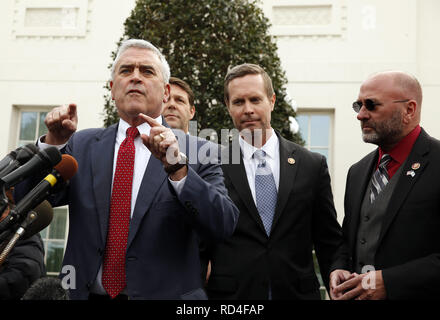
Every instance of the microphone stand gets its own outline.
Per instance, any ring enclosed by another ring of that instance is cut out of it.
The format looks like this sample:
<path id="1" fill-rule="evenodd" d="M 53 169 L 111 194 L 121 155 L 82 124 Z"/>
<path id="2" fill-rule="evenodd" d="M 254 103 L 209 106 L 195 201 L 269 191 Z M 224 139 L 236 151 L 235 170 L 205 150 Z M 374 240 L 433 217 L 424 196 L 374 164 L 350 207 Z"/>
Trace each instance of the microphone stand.
<path id="1" fill-rule="evenodd" d="M 18 228 L 12 237 L 3 250 L 0 255 L 0 266 L 3 264 L 6 259 L 6 258 L 15 245 L 16 243 L 19 239 L 25 232 L 27 227 L 31 224 L 37 219 L 37 213 L 33 211 L 29 211 L 26 218 L 23 222 Z"/>

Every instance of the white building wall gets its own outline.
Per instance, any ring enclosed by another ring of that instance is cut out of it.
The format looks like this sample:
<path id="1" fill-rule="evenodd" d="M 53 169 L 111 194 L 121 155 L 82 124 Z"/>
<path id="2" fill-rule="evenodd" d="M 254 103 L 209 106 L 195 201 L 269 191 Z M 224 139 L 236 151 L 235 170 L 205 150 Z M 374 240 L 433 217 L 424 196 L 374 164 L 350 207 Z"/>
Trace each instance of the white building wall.
<path id="1" fill-rule="evenodd" d="M 440 1 L 432 0 L 304 0 L 293 0 L 287 1 L 275 0 L 264 2 L 265 13 L 272 21 L 272 33 L 276 36 L 281 60 L 288 76 L 290 96 L 297 102 L 299 111 L 320 110 L 325 109 L 334 111 L 334 124 L 332 140 L 331 175 L 336 208 L 340 222 L 343 217 L 343 202 L 346 175 L 351 164 L 355 163 L 376 146 L 362 142 L 359 122 L 351 106 L 357 98 L 361 82 L 373 72 L 396 69 L 410 72 L 418 78 L 424 90 L 424 99 L 421 124 L 432 136 L 440 138 L 440 127 L 438 123 L 439 110 L 436 101 L 440 87 L 439 75 L 440 71 L 440 22 L 437 17 L 440 13 Z"/>
<path id="2" fill-rule="evenodd" d="M 393 69 L 405 70 L 416 75 L 422 84 L 425 96 L 422 112 L 422 125 L 432 136 L 440 138 L 440 127 L 437 123 L 440 113 L 436 104 L 437 95 L 440 90 L 440 40 L 439 36 L 440 22 L 437 18 L 440 13 L 440 0 L 264 0 L 262 6 L 273 25 L 271 31 L 277 38 L 279 53 L 289 81 L 289 94 L 298 103 L 299 111 L 316 110 L 328 110 L 334 113 L 332 136 L 331 176 L 338 218 L 342 221 L 345 180 L 348 167 L 375 147 L 362 142 L 359 125 L 350 104 L 357 98 L 360 83 L 372 72 Z M 110 55 L 123 33 L 123 23 L 134 6 L 136 0 L 3 0 L 0 15 L 0 96 L 1 124 L 0 156 L 4 155 L 15 147 L 18 132 L 17 106 L 23 106 L 39 108 L 74 102 L 78 105 L 79 129 L 102 126 L 103 121 L 104 85 L 110 75 L 107 67 L 111 61 Z"/>

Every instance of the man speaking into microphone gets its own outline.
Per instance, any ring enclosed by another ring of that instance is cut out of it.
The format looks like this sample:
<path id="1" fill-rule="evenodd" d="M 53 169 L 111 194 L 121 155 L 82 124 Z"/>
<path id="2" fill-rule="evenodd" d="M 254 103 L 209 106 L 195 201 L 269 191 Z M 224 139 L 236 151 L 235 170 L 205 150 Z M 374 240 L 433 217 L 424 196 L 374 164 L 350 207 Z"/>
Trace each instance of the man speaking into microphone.
<path id="1" fill-rule="evenodd" d="M 131 39 L 122 43 L 112 67 L 110 84 L 112 96 L 120 118 L 118 123 L 105 129 L 88 129 L 76 132 L 78 118 L 75 104 L 58 107 L 49 112 L 45 120 L 48 132 L 40 141 L 40 145 L 56 145 L 78 161 L 78 172 L 71 180 L 69 186 L 56 196 L 53 205 L 69 205 L 69 234 L 63 265 L 74 266 L 76 283 L 69 293 L 70 299 L 207 299 L 201 283 L 198 238 L 217 243 L 231 235 L 238 219 L 238 210 L 227 195 L 217 152 L 206 153 L 205 158 L 188 156 L 189 145 L 196 145 L 198 150 L 206 143 L 188 135 L 178 140 L 161 116 L 162 104 L 169 98 L 170 90 L 169 82 L 170 72 L 168 63 L 160 51 L 147 41 Z M 187 158 L 196 159 L 196 163 L 189 163 Z"/>

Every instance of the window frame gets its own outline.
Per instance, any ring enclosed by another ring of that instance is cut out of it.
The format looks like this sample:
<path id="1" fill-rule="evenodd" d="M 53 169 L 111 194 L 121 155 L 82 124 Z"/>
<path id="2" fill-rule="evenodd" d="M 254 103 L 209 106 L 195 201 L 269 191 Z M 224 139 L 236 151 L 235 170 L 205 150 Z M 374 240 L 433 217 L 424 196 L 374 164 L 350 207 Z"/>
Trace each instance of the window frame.
<path id="1" fill-rule="evenodd" d="M 36 142 L 39 137 L 40 114 L 49 112 L 55 106 L 34 106 L 28 105 L 26 106 L 14 106 L 13 114 L 15 115 L 15 119 L 13 120 L 16 124 L 13 138 L 15 147 L 14 149 L 18 147 L 21 141 L 25 141 L 24 144 Z M 58 242 L 63 244 L 63 258 L 65 253 L 67 242 L 69 227 L 69 213 L 68 206 L 61 206 L 54 209 L 54 215 L 66 214 L 66 222 L 64 235 L 64 239 L 53 239 L 49 237 L 50 233 L 50 228 L 54 226 L 52 226 L 52 222 L 44 229 L 40 231 L 40 235 L 43 230 L 46 230 L 46 236 L 42 237 L 44 249 L 44 262 L 47 267 L 48 251 L 48 246 L 50 242 Z M 23 118 L 22 116 L 24 112 L 34 112 L 38 114 L 36 119 L 37 123 L 35 130 L 35 138 L 33 141 L 29 140 L 20 140 L 21 127 Z M 62 262 L 61 260 L 60 268 L 58 272 L 47 272 L 47 276 L 57 276 L 61 272 Z M 64 212 L 55 212 L 61 210 Z"/>

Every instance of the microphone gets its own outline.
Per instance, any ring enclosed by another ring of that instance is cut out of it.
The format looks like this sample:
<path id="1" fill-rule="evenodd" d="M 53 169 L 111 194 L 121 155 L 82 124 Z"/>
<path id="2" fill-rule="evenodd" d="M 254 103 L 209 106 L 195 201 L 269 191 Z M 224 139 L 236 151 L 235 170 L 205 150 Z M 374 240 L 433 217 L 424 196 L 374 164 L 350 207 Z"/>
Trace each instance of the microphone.
<path id="1" fill-rule="evenodd" d="M 36 154 L 28 161 L 24 165 L 0 178 L 0 184 L 3 184 L 4 189 L 8 189 L 22 181 L 26 178 L 35 174 L 40 173 L 44 170 L 48 169 L 54 166 L 61 161 L 61 153 L 56 147 L 52 146 L 43 150 L 41 150 Z"/>
<path id="2" fill-rule="evenodd" d="M 19 227 L 20 228 L 24 229 L 24 234 L 20 237 L 23 239 L 27 239 L 37 233 L 46 228 L 51 222 L 53 218 L 54 212 L 52 207 L 48 201 L 44 199 L 44 201 L 40 203 L 37 207 L 28 213 L 28 216 Z M 28 219 L 31 214 L 36 215 L 36 218 L 30 218 L 31 220 Z"/>
<path id="3" fill-rule="evenodd" d="M 0 177 L 3 177 L 16 169 L 25 163 L 30 159 L 37 153 L 39 149 L 35 145 L 31 144 L 27 144 L 27 145 L 20 147 L 15 150 L 10 152 L 6 157 L 1 160 L 0 165 Z"/>
<path id="4" fill-rule="evenodd" d="M 22 147 L 20 147 L 15 150 L 12 151 L 3 158 L 0 162 L 0 172 L 8 165 L 14 160 L 16 159 L 17 153 L 21 148 Z"/>
<path id="5" fill-rule="evenodd" d="M 32 211 L 28 212 L 27 216 L 15 232 L 9 241 L 4 248 L 0 255 L 0 265 L 2 265 L 8 255 L 15 245 L 17 241 L 21 238 L 26 239 L 30 237 L 48 226 L 52 220 L 53 216 L 53 210 L 51 206 L 47 200 L 45 200 Z"/>
<path id="6" fill-rule="evenodd" d="M 35 281 L 25 293 L 20 300 L 70 300 L 69 296 L 68 291 L 63 288 L 62 281 L 58 278 L 48 277 L 44 277 Z"/>
<path id="7" fill-rule="evenodd" d="M 20 217 L 24 214 L 26 214 L 35 207 L 42 202 L 45 198 L 49 196 L 55 185 L 59 182 L 66 182 L 71 179 L 78 169 L 78 164 L 74 157 L 64 154 L 63 153 L 61 162 L 55 166 L 52 172 L 48 175 L 28 193 L 18 202 L 14 208 L 13 207 L 7 217 L 0 222 L 0 231 L 4 230 L 17 221 L 20 221 Z M 15 170 L 17 171 L 22 168 Z"/>

